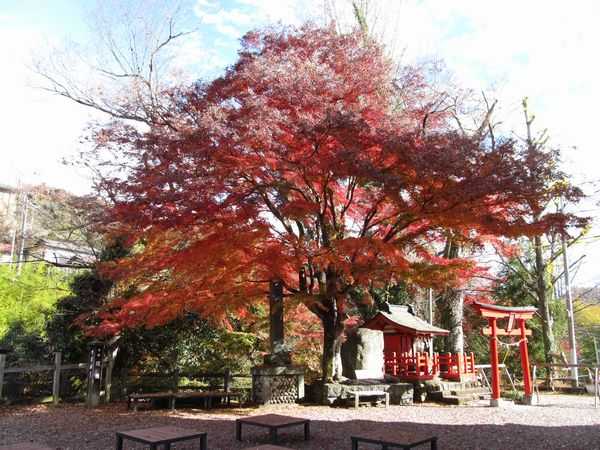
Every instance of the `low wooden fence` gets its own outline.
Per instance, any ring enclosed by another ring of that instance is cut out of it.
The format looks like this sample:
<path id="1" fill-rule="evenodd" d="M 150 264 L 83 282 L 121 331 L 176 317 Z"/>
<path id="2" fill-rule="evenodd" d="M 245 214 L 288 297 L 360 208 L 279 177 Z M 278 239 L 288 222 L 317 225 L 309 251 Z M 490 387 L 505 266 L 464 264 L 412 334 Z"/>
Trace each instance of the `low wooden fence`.
<path id="1" fill-rule="evenodd" d="M 233 373 L 227 368 L 222 372 L 205 373 L 199 372 L 151 373 L 139 373 L 135 374 L 124 372 L 121 377 L 113 377 L 114 355 L 110 353 L 103 358 L 99 372 L 98 392 L 91 393 L 101 401 L 108 403 L 114 398 L 119 399 L 126 399 L 128 394 L 138 392 L 152 392 L 167 388 L 175 390 L 189 386 L 180 386 L 180 382 L 184 377 L 195 389 L 200 386 L 212 389 L 218 388 L 226 391 L 250 389 L 251 383 L 247 382 L 247 387 L 239 380 L 250 379 L 252 375 Z M 90 363 L 63 363 L 61 352 L 55 352 L 53 364 L 43 364 L 13 367 L 7 365 L 6 354 L 0 354 L 0 401 L 10 397 L 11 400 L 21 400 L 23 395 L 14 389 L 15 382 L 7 379 L 11 375 L 47 375 L 41 384 L 45 385 L 44 392 L 51 393 L 53 403 L 57 404 L 68 394 L 64 382 L 65 372 L 70 371 L 75 371 L 81 374 L 82 381 L 79 390 L 81 397 L 85 397 L 88 404 L 90 393 L 89 387 Z M 30 379 L 25 383 L 29 392 L 35 391 L 34 384 Z"/>
<path id="2" fill-rule="evenodd" d="M 54 364 L 50 365 L 35 365 L 24 367 L 6 367 L 6 354 L 0 354 L 0 401 L 5 397 L 4 387 L 6 375 L 11 374 L 18 374 L 33 373 L 48 372 L 52 373 L 52 400 L 55 405 L 60 401 L 61 376 L 63 371 L 74 370 L 87 370 L 87 363 L 63 364 L 61 351 L 54 353 Z"/>
<path id="3" fill-rule="evenodd" d="M 571 377 L 567 377 L 563 378 L 554 376 L 553 372 L 557 370 L 568 370 L 573 368 L 584 369 L 588 374 L 578 377 L 587 379 L 588 383 L 584 382 L 586 391 L 594 395 L 594 405 L 597 409 L 600 405 L 600 367 L 587 365 L 575 364 L 558 364 L 534 363 L 532 366 L 532 377 L 533 387 L 537 397 L 538 403 L 540 399 L 538 377 L 538 368 L 543 368 L 548 370 L 548 374 L 545 378 L 549 384 L 549 388 L 553 389 L 553 383 L 557 380 L 565 380 L 577 381 L 579 384 L 579 379 L 575 380 Z"/>

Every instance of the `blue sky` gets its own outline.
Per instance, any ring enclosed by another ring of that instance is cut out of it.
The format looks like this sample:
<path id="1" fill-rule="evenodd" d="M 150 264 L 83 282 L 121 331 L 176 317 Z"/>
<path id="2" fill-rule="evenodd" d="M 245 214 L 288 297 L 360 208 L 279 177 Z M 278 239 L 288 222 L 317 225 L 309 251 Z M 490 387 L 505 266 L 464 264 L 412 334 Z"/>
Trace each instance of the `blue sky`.
<path id="1" fill-rule="evenodd" d="M 405 63 L 413 63 L 422 58 L 443 58 L 457 82 L 476 91 L 485 90 L 489 96 L 500 100 L 499 116 L 507 129 L 522 129 L 521 98 L 528 95 L 540 128 L 548 127 L 554 144 L 562 147 L 566 167 L 589 192 L 593 193 L 600 160 L 596 135 L 597 106 L 600 102 L 598 46 L 600 42 L 600 2 L 589 0 L 560 1 L 512 0 L 497 2 L 474 0 L 372 0 L 371 24 L 373 29 L 395 57 Z M 43 182 L 80 193 L 89 190 L 90 181 L 85 174 L 61 165 L 61 159 L 77 153 L 86 123 L 99 117 L 90 111 L 33 88 L 37 81 L 27 67 L 34 53 L 44 53 L 50 44 L 57 45 L 64 39 L 83 41 L 89 40 L 87 11 L 94 2 L 85 0 L 0 0 L 0 60 L 4 63 L 0 75 L 0 97 L 4 105 L 0 110 L 0 183 Z M 184 0 L 185 24 L 199 30 L 187 39 L 181 49 L 181 62 L 192 78 L 214 76 L 234 60 L 239 38 L 249 29 L 277 22 L 297 25 L 307 19 L 322 17 L 325 9 L 334 14 L 340 27 L 348 26 L 352 19 L 348 0 Z M 579 275 L 582 282 L 600 281 L 600 275 L 590 269 Z M 597 198 L 593 198 L 581 207 L 598 216 Z M 590 250 L 600 259 L 600 244 Z"/>

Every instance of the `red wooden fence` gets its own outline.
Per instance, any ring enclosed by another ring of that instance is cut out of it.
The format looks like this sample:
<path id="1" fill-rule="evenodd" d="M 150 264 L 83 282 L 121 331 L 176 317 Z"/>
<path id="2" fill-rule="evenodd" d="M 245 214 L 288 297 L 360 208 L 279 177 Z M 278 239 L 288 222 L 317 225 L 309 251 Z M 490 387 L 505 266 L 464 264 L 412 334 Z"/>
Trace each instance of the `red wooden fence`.
<path id="1" fill-rule="evenodd" d="M 412 381 L 429 380 L 438 375 L 443 378 L 453 380 L 461 380 L 461 375 L 468 374 L 476 375 L 474 353 L 466 354 L 435 354 L 431 359 L 428 353 L 404 354 L 393 352 L 387 352 L 385 355 L 385 372 L 390 375 L 398 377 L 403 380 Z"/>

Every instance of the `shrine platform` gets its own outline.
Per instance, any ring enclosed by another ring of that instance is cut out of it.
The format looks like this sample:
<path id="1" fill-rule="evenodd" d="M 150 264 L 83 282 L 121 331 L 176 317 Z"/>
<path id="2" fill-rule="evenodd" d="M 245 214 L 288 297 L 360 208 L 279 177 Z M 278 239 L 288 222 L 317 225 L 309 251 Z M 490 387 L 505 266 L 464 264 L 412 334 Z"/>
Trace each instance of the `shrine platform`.
<path id="1" fill-rule="evenodd" d="M 340 405 L 350 404 L 354 402 L 354 394 L 351 392 L 362 391 L 381 391 L 388 392 L 390 396 L 390 404 L 395 405 L 409 405 L 413 403 L 414 391 L 414 387 L 413 383 L 389 381 L 378 379 L 363 379 L 359 380 L 348 380 L 337 383 L 328 383 L 316 382 L 306 386 L 306 394 L 307 398 L 310 402 L 319 404 Z"/>

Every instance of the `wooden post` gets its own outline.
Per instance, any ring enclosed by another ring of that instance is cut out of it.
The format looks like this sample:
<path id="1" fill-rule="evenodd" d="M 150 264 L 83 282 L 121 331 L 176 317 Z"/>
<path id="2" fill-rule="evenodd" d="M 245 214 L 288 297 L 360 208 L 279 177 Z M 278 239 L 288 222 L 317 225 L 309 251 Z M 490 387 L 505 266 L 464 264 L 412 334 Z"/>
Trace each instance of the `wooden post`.
<path id="1" fill-rule="evenodd" d="M 53 404 L 56 405 L 60 402 L 60 380 L 61 370 L 62 352 L 54 352 L 54 362 L 53 385 L 52 394 L 53 400 Z"/>
<path id="2" fill-rule="evenodd" d="M 224 391 L 226 392 L 230 392 L 230 388 L 231 372 L 229 368 L 225 368 L 224 375 Z"/>
<path id="3" fill-rule="evenodd" d="M 530 404 L 532 399 L 532 391 L 531 376 L 529 364 L 529 359 L 526 333 L 525 326 L 525 319 L 519 319 L 520 337 L 520 347 L 521 363 L 522 367 L 524 384 L 525 396 L 525 403 Z"/>
<path id="4" fill-rule="evenodd" d="M 594 408 L 598 408 L 598 397 L 600 397 L 600 387 L 598 379 L 598 367 L 594 368 Z"/>
<path id="5" fill-rule="evenodd" d="M 492 394 L 490 402 L 490 406 L 499 406 L 500 398 L 500 378 L 497 345 L 497 329 L 496 318 L 490 316 L 488 319 L 491 330 L 490 345 L 491 372 L 492 378 Z"/>
<path id="6" fill-rule="evenodd" d="M 6 363 L 6 354 L 2 353 L 0 353 L 0 402 L 2 401 L 3 397 L 3 392 L 4 374 Z"/>
<path id="7" fill-rule="evenodd" d="M 118 346 L 114 346 L 116 347 L 112 350 L 109 349 L 107 357 L 107 365 L 105 379 L 105 403 L 110 403 L 111 399 L 112 383 L 112 375 L 114 367 L 115 360 L 119 350 Z"/>
<path id="8" fill-rule="evenodd" d="M 100 343 L 91 343 L 89 350 L 89 354 L 87 384 L 86 406 L 90 408 L 94 408 L 98 406 L 100 399 L 100 389 L 102 366 L 103 348 Z"/>

